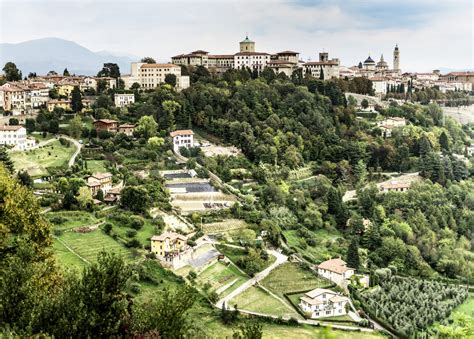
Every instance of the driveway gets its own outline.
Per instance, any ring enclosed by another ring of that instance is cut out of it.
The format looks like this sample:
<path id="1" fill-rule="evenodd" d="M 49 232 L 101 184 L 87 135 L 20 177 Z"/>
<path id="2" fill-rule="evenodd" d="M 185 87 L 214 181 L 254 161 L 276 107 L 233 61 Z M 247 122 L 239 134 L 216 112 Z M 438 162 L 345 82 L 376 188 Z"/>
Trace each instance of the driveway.
<path id="1" fill-rule="evenodd" d="M 280 265 L 284 263 L 288 260 L 287 256 L 275 250 L 268 250 L 267 252 L 272 255 L 276 257 L 276 261 L 268 267 L 262 271 L 258 273 L 252 278 L 248 280 L 240 286 L 225 297 L 218 301 L 215 305 L 221 309 L 224 302 L 227 306 L 231 300 L 255 284 L 263 279 L 270 274 L 270 272 Z"/>

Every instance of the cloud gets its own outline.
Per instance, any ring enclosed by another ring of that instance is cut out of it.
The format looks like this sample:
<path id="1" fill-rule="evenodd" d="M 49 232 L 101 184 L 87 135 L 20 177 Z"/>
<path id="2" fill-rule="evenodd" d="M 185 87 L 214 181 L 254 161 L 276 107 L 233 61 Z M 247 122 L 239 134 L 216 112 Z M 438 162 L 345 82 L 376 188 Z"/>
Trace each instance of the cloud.
<path id="1" fill-rule="evenodd" d="M 342 63 L 350 66 L 367 57 L 368 53 L 377 58 L 383 53 L 387 61 L 391 61 L 391 56 L 395 42 L 400 45 L 402 69 L 427 70 L 438 67 L 473 68 L 473 9 L 471 0 L 453 0 L 449 1 L 421 0 L 416 1 L 400 0 L 393 2 L 380 0 L 252 1 L 200 1 L 102 0 L 98 1 L 0 0 L 0 42 L 16 42 L 49 36 L 53 36 L 75 41 L 93 50 L 105 50 L 120 51 L 140 56 L 149 55 L 166 62 L 173 55 L 197 49 L 204 49 L 214 53 L 233 53 L 237 51 L 239 42 L 247 31 L 251 38 L 256 41 L 258 50 L 273 52 L 287 49 L 298 50 L 304 59 L 317 57 L 317 53 L 323 49 L 329 52 L 331 57 L 339 57 Z"/>

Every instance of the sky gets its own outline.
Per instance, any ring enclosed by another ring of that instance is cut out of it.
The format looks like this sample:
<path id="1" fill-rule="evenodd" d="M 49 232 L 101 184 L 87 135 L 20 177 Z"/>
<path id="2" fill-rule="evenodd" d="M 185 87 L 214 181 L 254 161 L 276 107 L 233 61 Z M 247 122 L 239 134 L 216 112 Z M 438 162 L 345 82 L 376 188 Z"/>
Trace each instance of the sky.
<path id="1" fill-rule="evenodd" d="M 257 51 L 273 53 L 285 50 L 296 50 L 304 61 L 317 59 L 320 51 L 327 51 L 330 57 L 340 58 L 342 65 L 351 66 L 365 60 L 369 54 L 377 61 L 382 53 L 386 61 L 392 64 L 394 46 L 398 43 L 400 50 L 401 69 L 408 71 L 426 71 L 438 68 L 465 69 L 474 67 L 474 0 L 306 0 L 288 1 L 266 0 L 222 0 L 218 1 L 186 0 L 165 1 L 137 0 L 0 0 L 0 43 L 16 43 L 39 38 L 56 37 L 74 41 L 93 51 L 105 50 L 124 55 L 151 56 L 160 61 L 169 61 L 171 56 L 200 49 L 216 54 L 230 54 L 238 51 L 238 42 L 244 39 L 246 34 L 255 42 Z"/>

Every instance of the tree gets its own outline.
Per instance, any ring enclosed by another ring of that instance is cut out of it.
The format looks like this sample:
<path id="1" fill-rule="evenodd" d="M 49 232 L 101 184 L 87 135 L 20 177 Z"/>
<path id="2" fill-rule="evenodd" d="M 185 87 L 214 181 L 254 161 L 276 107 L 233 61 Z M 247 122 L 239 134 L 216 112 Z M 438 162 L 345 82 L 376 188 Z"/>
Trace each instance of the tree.
<path id="1" fill-rule="evenodd" d="M 442 151 L 449 152 L 449 142 L 447 134 L 444 131 L 440 134 L 439 139 L 439 143 Z"/>
<path id="2" fill-rule="evenodd" d="M 233 338 L 236 339 L 261 339 L 263 335 L 263 329 L 262 324 L 257 321 L 245 321 L 243 324 L 239 325 L 238 329 L 239 330 L 233 333 Z"/>
<path id="3" fill-rule="evenodd" d="M 106 77 L 119 78 L 120 76 L 120 71 L 119 66 L 115 63 L 104 63 L 103 66 L 102 70 L 98 72 L 97 76 L 100 77 Z"/>
<path id="4" fill-rule="evenodd" d="M 19 120 L 16 118 L 10 118 L 9 121 L 9 125 L 12 126 L 18 126 L 19 124 Z"/>
<path id="5" fill-rule="evenodd" d="M 346 259 L 348 266 L 354 268 L 354 269 L 358 269 L 360 265 L 360 262 L 358 250 L 358 246 L 357 239 L 353 238 L 349 246 Z"/>
<path id="6" fill-rule="evenodd" d="M 162 104 L 163 110 L 164 110 L 166 114 L 165 121 L 165 125 L 164 127 L 169 129 L 171 131 L 175 129 L 175 114 L 181 107 L 181 105 L 177 102 L 173 100 L 164 100 Z"/>
<path id="7" fill-rule="evenodd" d="M 16 64 L 12 62 L 7 62 L 3 68 L 4 69 L 2 69 L 5 75 L 6 81 L 18 81 L 22 80 L 22 75 L 21 71 L 17 68 Z"/>
<path id="8" fill-rule="evenodd" d="M 360 185 L 364 183 L 366 181 L 367 177 L 367 172 L 366 165 L 362 159 L 357 162 L 357 163 L 354 167 L 354 174 L 356 185 Z"/>
<path id="9" fill-rule="evenodd" d="M 137 133 L 147 139 L 155 135 L 156 134 L 158 125 L 152 116 L 142 116 L 139 120 L 136 129 L 135 128 L 136 132 Z"/>
<path id="10" fill-rule="evenodd" d="M 103 202 L 104 200 L 104 193 L 102 189 L 99 189 L 96 195 L 96 199 L 99 200 Z"/>
<path id="11" fill-rule="evenodd" d="M 68 134 L 72 137 L 76 139 L 80 137 L 82 130 L 83 125 L 82 122 L 81 118 L 79 116 L 75 116 L 74 118 L 69 121 L 68 130 Z"/>
<path id="12" fill-rule="evenodd" d="M 67 68 L 65 68 L 63 72 L 63 76 L 70 76 L 70 74 Z"/>
<path id="13" fill-rule="evenodd" d="M 33 181 L 31 177 L 28 173 L 27 171 L 19 171 L 17 175 L 17 177 L 20 183 L 25 186 L 30 188 L 33 187 Z"/>
<path id="14" fill-rule="evenodd" d="M 170 74 L 172 73 L 165 75 L 165 83 L 175 88 L 177 83 L 177 78 L 175 74 Z"/>
<path id="15" fill-rule="evenodd" d="M 82 98 L 80 90 L 78 86 L 74 86 L 74 87 L 71 93 L 71 106 L 73 111 L 76 112 L 81 112 L 83 108 Z"/>
<path id="16" fill-rule="evenodd" d="M 361 102 L 361 107 L 365 109 L 367 109 L 369 107 L 369 103 L 367 99 L 364 98 Z"/>
<path id="17" fill-rule="evenodd" d="M 126 209 L 128 209 L 135 212 L 142 213 L 146 212 L 150 205 L 150 201 L 149 197 L 148 192 L 144 187 L 136 186 L 127 186 L 122 191 L 121 206 Z"/>
<path id="18" fill-rule="evenodd" d="M 132 330 L 138 333 L 149 333 L 158 332 L 162 338 L 180 338 L 189 337 L 189 331 L 195 327 L 195 323 L 186 315 L 197 299 L 197 295 L 194 289 L 188 285 L 184 287 L 173 290 L 166 288 L 160 293 L 160 297 L 156 300 L 151 300 L 144 303 L 135 305 L 133 309 L 134 318 Z"/>
<path id="19" fill-rule="evenodd" d="M 77 202 L 78 202 L 81 209 L 86 209 L 90 208 L 90 207 L 93 202 L 93 200 L 91 192 L 89 188 L 85 186 L 84 186 L 80 188 L 79 189 L 78 194 L 76 198 Z"/>
<path id="20" fill-rule="evenodd" d="M 148 140 L 148 145 L 149 145 L 151 149 L 155 149 L 156 150 L 160 149 L 160 147 L 164 145 L 165 140 L 163 138 L 159 137 L 150 137 Z"/>
<path id="21" fill-rule="evenodd" d="M 324 80 L 325 76 L 324 75 L 323 67 L 321 66 L 320 70 L 320 74 L 319 78 L 320 80 Z"/>
<path id="22" fill-rule="evenodd" d="M 144 63 L 151 64 L 155 64 L 156 62 L 154 58 L 150 57 L 145 57 L 141 59 L 141 62 Z"/>
<path id="23" fill-rule="evenodd" d="M 13 173 L 14 171 L 14 164 L 12 160 L 10 159 L 9 155 L 6 151 L 6 148 L 4 147 L 0 147 L 0 164 L 4 166 L 10 173 Z"/>

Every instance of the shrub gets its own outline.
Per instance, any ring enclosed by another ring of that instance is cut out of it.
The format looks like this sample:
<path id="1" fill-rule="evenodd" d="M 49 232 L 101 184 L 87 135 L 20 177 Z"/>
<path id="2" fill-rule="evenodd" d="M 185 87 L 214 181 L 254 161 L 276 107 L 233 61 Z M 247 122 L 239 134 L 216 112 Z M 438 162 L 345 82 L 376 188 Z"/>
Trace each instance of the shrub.
<path id="1" fill-rule="evenodd" d="M 55 229 L 53 233 L 54 233 L 54 235 L 59 237 L 60 236 L 61 236 L 63 232 L 61 231 L 63 230 Z"/>
<path id="2" fill-rule="evenodd" d="M 141 248 L 141 244 L 140 243 L 137 239 L 134 238 L 132 239 L 127 242 L 126 242 L 125 246 L 129 248 Z"/>
<path id="3" fill-rule="evenodd" d="M 141 292 L 140 284 L 136 282 L 135 282 L 131 284 L 130 289 L 133 293 L 137 294 Z"/>
<path id="4" fill-rule="evenodd" d="M 131 229 L 133 230 L 127 230 L 126 235 L 128 236 L 126 237 L 132 238 L 136 236 L 137 232 L 138 231 Z"/>
<path id="5" fill-rule="evenodd" d="M 113 227 L 112 224 L 108 223 L 106 223 L 105 225 L 104 223 L 103 229 L 106 234 L 110 234 L 111 231 Z"/>
<path id="6" fill-rule="evenodd" d="M 144 219 L 138 216 L 132 216 L 129 221 L 129 223 L 130 227 L 136 230 L 140 230 L 144 225 Z"/>
<path id="7" fill-rule="evenodd" d="M 68 219 L 64 217 L 59 215 L 56 215 L 50 218 L 50 222 L 57 225 L 62 224 L 68 220 Z"/>

